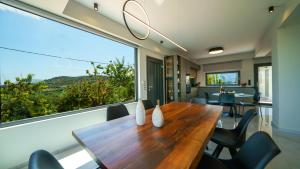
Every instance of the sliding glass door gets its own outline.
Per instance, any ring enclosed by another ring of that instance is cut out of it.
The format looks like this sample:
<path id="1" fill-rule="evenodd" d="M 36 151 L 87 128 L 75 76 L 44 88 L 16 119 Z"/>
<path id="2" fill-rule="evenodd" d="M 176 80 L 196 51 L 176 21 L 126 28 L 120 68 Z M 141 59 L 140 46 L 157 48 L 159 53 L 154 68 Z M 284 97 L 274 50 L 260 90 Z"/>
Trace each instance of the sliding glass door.
<path id="1" fill-rule="evenodd" d="M 258 89 L 261 95 L 261 101 L 267 103 L 272 103 L 272 66 L 262 66 L 258 67 Z"/>

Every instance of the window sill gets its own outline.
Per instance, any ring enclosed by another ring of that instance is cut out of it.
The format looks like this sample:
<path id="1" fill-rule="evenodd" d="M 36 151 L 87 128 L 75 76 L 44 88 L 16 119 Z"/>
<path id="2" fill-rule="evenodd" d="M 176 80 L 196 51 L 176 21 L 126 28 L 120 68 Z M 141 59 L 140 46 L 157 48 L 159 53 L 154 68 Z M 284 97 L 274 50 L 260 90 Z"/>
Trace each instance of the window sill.
<path id="1" fill-rule="evenodd" d="M 10 122 L 0 123 L 0 129 L 4 129 L 9 127 L 13 127 L 32 123 L 37 122 L 59 118 L 70 116 L 78 114 L 85 113 L 98 110 L 101 109 L 107 108 L 109 106 L 114 105 L 119 103 L 113 103 L 115 104 L 110 104 L 106 105 L 93 107 L 89 108 L 82 109 L 70 111 L 58 113 L 53 114 L 49 115 L 42 116 L 25 119 L 14 121 Z M 130 104 L 136 102 L 134 101 L 130 101 L 126 102 L 122 102 L 122 104 Z"/>

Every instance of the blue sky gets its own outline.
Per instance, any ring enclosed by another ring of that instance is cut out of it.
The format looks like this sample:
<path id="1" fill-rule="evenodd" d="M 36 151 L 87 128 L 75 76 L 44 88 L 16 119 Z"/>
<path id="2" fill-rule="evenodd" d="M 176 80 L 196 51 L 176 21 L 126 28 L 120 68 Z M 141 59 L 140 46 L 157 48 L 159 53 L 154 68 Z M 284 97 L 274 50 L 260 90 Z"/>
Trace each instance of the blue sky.
<path id="1" fill-rule="evenodd" d="M 71 58 L 91 61 L 103 63 L 107 63 L 116 58 L 124 58 L 126 64 L 134 64 L 134 48 L 125 45 L 114 41 L 109 40 L 93 34 L 86 32 L 37 16 L 9 7 L 0 3 L 0 47 L 4 47 L 59 56 L 65 58 Z M 29 54 L 6 50 L 0 48 L 0 65 L 1 81 L 2 85 L 5 80 L 10 80 L 14 81 L 15 77 L 23 76 L 24 77 L 30 73 L 34 74 L 34 79 L 47 79 L 58 76 L 76 76 L 85 75 L 85 70 L 92 68 L 89 63 L 64 59 L 54 58 L 44 56 Z"/>

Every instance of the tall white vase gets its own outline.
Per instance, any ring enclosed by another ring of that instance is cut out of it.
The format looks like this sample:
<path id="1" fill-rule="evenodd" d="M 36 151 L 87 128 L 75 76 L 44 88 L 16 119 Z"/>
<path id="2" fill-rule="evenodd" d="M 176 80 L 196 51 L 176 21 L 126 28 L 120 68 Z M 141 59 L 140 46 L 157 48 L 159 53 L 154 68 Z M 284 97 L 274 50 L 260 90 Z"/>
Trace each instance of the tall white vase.
<path id="1" fill-rule="evenodd" d="M 164 118 L 161 110 L 159 106 L 159 100 L 153 112 L 152 117 L 152 122 L 155 127 L 162 127 L 164 123 Z"/>
<path id="2" fill-rule="evenodd" d="M 141 99 L 139 99 L 137 103 L 136 110 L 136 121 L 137 125 L 144 125 L 145 123 L 145 115 L 146 117 L 145 113 L 145 109 L 143 103 Z"/>

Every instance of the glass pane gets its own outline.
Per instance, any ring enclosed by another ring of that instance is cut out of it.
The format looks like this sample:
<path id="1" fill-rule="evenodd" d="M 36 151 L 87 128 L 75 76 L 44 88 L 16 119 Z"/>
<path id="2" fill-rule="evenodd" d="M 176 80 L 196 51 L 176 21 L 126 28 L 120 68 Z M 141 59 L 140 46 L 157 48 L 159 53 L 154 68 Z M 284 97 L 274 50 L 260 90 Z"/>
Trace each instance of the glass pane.
<path id="1" fill-rule="evenodd" d="M 1 77 L 0 81 L 1 91 L 1 121 L 5 122 L 62 112 L 103 105 L 117 102 L 121 102 L 134 100 L 135 96 L 134 83 L 134 73 L 135 49 L 132 47 L 63 24 L 26 12 L 10 7 L 0 3 L 0 23 L 1 27 L 0 36 L 0 67 Z"/>
<path id="2" fill-rule="evenodd" d="M 272 66 L 261 66 L 263 67 L 258 67 L 258 83 L 259 91 L 261 95 L 261 101 L 265 103 L 272 103 Z"/>
<path id="3" fill-rule="evenodd" d="M 209 86 L 225 85 L 226 86 L 234 86 L 239 85 L 239 78 L 240 74 L 237 70 L 236 72 L 226 72 L 208 73 L 206 75 L 206 85 Z"/>

